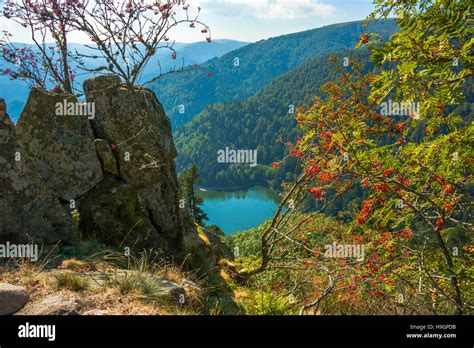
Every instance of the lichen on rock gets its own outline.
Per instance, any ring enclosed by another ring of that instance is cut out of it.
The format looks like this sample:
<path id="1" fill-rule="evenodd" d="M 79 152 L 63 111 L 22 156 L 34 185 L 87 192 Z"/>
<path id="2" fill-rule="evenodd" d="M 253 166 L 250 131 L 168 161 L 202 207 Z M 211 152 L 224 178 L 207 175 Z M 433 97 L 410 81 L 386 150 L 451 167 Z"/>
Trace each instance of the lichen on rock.
<path id="1" fill-rule="evenodd" d="M 112 145 L 107 142 L 106 140 L 102 139 L 95 139 L 95 145 L 97 154 L 102 165 L 102 168 L 104 172 L 117 176 L 119 175 L 118 170 L 117 163 L 111 148 Z"/>
<path id="2" fill-rule="evenodd" d="M 38 172 L 56 197 L 67 201 L 77 198 L 86 193 L 101 181 L 103 176 L 100 162 L 98 158 L 94 144 L 94 134 L 87 115 L 65 115 L 57 114 L 57 108 L 65 103 L 74 106 L 79 103 L 75 96 L 67 94 L 59 94 L 51 95 L 37 88 L 32 88 L 26 106 L 22 112 L 15 128 L 19 140 L 32 159 Z"/>
<path id="3" fill-rule="evenodd" d="M 89 79 L 84 82 L 84 88 L 88 102 L 94 103 L 96 107 L 96 117 L 91 121 L 95 134 L 112 146 L 112 150 L 117 161 L 119 178 L 131 187 L 138 196 L 140 202 L 147 214 L 160 240 L 166 240 L 170 251 L 175 252 L 180 250 L 183 230 L 181 212 L 179 206 L 179 191 L 175 168 L 174 159 L 177 155 L 172 138 L 171 125 L 154 93 L 148 90 L 127 87 L 120 84 L 120 80 L 117 76 L 105 75 Z"/>
<path id="4" fill-rule="evenodd" d="M 6 112 L 6 106 L 3 100 L 0 101 L 0 185 L 1 189 L 0 202 L 0 241 L 21 242 L 33 241 L 39 243 L 48 243 L 53 244 L 61 240 L 67 240 L 70 236 L 69 217 L 60 202 L 53 194 L 39 174 L 30 155 L 23 147 L 17 137 L 13 125 Z"/>
<path id="5" fill-rule="evenodd" d="M 94 238 L 108 246 L 118 248 L 134 250 L 140 250 L 153 247 L 166 250 L 167 246 L 166 240 L 160 237 L 151 222 L 135 191 L 132 186 L 121 182 L 109 174 L 106 174 L 104 180 L 93 190 L 82 198 L 79 202 L 80 222 L 79 226 L 85 237 Z"/>

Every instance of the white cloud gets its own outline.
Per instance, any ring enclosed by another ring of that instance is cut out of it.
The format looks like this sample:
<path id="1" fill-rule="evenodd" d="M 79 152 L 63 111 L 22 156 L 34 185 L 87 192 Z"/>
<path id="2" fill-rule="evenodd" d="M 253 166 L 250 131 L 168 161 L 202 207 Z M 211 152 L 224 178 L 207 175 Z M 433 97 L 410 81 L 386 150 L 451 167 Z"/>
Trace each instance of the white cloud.
<path id="1" fill-rule="evenodd" d="M 329 16 L 335 13 L 336 9 L 334 6 L 313 0 L 192 0 L 188 2 L 196 6 L 202 5 L 204 13 L 212 14 L 217 14 L 221 16 L 230 17 L 237 17 L 241 16 L 248 17 L 253 17 L 259 19 L 292 19 L 305 18 L 317 16 L 322 17 Z"/>
<path id="2" fill-rule="evenodd" d="M 196 14 L 198 6 L 203 7 L 199 19 L 210 26 L 213 39 L 232 39 L 246 41 L 253 41 L 303 30 L 312 29 L 316 27 L 333 23 L 341 20 L 341 9 L 327 3 L 333 0 L 196 0 L 186 0 L 191 6 L 190 15 Z M 4 20 L 0 15 L 0 24 L 2 28 L 14 34 L 13 41 L 31 43 L 31 32 L 11 20 Z M 186 25 L 176 28 L 175 34 L 170 36 L 172 40 L 180 42 L 188 42 L 203 41 L 204 37 L 199 30 L 193 30 Z M 68 41 L 79 43 L 90 43 L 85 35 L 78 33 L 72 33 Z M 344 20 L 361 19 L 360 15 L 355 18 L 350 17 Z M 52 41 L 48 36 L 47 41 Z M 2 1 L 0 0 L 0 10 Z"/>

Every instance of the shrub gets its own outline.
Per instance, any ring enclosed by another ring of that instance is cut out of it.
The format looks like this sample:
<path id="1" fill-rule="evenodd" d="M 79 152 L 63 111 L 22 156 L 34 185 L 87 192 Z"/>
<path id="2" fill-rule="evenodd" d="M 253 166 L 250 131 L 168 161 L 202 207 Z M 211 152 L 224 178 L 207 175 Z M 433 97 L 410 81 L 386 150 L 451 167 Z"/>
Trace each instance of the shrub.
<path id="1" fill-rule="evenodd" d="M 260 291 L 256 291 L 246 300 L 241 304 L 245 314 L 250 315 L 289 315 L 296 314 L 294 309 L 289 300 L 286 296 L 270 292 Z"/>

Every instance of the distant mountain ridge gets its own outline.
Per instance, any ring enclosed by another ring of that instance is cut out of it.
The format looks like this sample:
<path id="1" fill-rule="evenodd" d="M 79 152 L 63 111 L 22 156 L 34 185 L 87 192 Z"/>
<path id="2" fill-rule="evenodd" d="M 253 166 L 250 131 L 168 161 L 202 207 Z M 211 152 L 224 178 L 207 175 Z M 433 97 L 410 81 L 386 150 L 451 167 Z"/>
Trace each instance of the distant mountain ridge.
<path id="1" fill-rule="evenodd" d="M 249 43 L 233 40 L 221 39 L 223 40 L 215 40 L 211 42 L 175 43 L 174 48 L 177 52 L 176 60 L 172 59 L 170 51 L 166 50 L 160 50 L 157 54 L 144 69 L 141 81 L 144 82 L 159 74 L 159 66 L 157 63 L 159 60 L 163 73 L 175 68 L 181 68 L 183 61 L 185 66 L 196 64 L 200 64 L 212 58 L 219 57 L 230 51 L 237 49 Z M 11 81 L 8 76 L 0 76 L 0 85 L 1 95 L 7 102 L 9 113 L 15 123 L 24 106 L 29 93 L 29 87 L 25 82 L 18 80 Z M 69 47 L 73 51 L 77 49 L 80 53 L 97 54 L 96 52 L 80 44 L 70 44 Z M 84 59 L 87 66 L 98 66 L 102 62 L 91 59 Z M 78 75 L 78 82 L 81 86 L 84 80 L 92 76 L 91 74 Z M 5 69 L 12 66 L 0 59 L 0 69 Z M 21 43 L 14 43 L 19 47 L 35 47 L 32 45 Z"/>
<path id="2" fill-rule="evenodd" d="M 172 122 L 174 128 L 180 127 L 201 112 L 209 105 L 234 100 L 245 100 L 254 94 L 273 79 L 286 72 L 315 57 L 332 52 L 353 48 L 359 40 L 359 36 L 368 30 L 363 26 L 365 21 L 352 22 L 329 25 L 324 27 L 263 40 L 250 44 L 228 53 L 217 59 L 213 59 L 201 65 L 199 69 L 191 70 L 183 73 L 166 76 L 152 85 Z M 371 30 L 378 32 L 385 38 L 397 31 L 397 24 L 392 19 L 371 25 Z"/>

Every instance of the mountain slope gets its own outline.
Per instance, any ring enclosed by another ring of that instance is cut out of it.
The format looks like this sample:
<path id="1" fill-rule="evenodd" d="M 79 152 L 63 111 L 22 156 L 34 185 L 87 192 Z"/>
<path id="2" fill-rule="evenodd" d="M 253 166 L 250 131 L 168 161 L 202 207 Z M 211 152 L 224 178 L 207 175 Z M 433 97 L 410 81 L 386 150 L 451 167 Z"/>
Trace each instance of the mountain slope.
<path id="1" fill-rule="evenodd" d="M 172 122 L 174 128 L 182 125 L 190 120 L 204 109 L 207 105 L 233 100 L 243 100 L 255 94 L 258 90 L 280 74 L 284 73 L 317 56 L 346 49 L 353 48 L 358 41 L 360 35 L 367 30 L 362 26 L 363 21 L 337 24 L 302 32 L 259 41 L 226 54 L 222 57 L 207 62 L 197 69 L 178 74 L 166 76 L 152 85 Z M 397 30 L 397 26 L 393 19 L 373 25 L 372 29 L 386 37 L 393 33 Z"/>
<path id="2" fill-rule="evenodd" d="M 328 56 L 317 57 L 295 69 L 276 78 L 247 100 L 229 102 L 210 106 L 175 133 L 175 142 L 178 152 L 177 162 L 179 171 L 192 163 L 196 163 L 199 168 L 201 184 L 210 187 L 225 188 L 246 187 L 258 184 L 266 186 L 274 186 L 282 179 L 288 180 L 295 171 L 294 163 L 290 160 L 282 163 L 277 171 L 270 164 L 283 158 L 287 149 L 284 143 L 295 140 L 300 132 L 295 119 L 296 109 L 300 106 L 309 102 L 313 96 L 320 94 L 320 88 L 324 83 L 334 79 L 334 65 L 328 60 Z M 254 167 L 244 164 L 235 164 L 217 163 L 217 150 L 225 150 L 226 146 L 232 149 L 256 149 L 258 166 Z M 368 62 L 370 53 L 366 50 L 350 50 L 339 53 L 340 58 L 350 56 L 362 62 Z M 290 114 L 292 104 L 295 112 Z"/>
<path id="3" fill-rule="evenodd" d="M 158 60 L 161 65 L 162 72 L 166 72 L 176 68 L 180 68 L 184 64 L 185 66 L 202 63 L 212 58 L 219 57 L 226 53 L 249 44 L 245 42 L 224 39 L 222 40 L 216 40 L 210 43 L 206 42 L 182 43 L 175 43 L 174 47 L 177 53 L 177 57 L 174 61 L 169 50 L 161 50 L 151 59 L 149 64 L 144 69 L 141 81 L 145 82 L 159 74 L 159 69 Z M 24 106 L 29 93 L 29 88 L 26 82 L 18 80 L 11 81 L 9 76 L 0 76 L 0 87 L 1 95 L 7 102 L 9 113 L 15 123 Z M 91 50 L 80 44 L 70 44 L 69 49 L 74 53 L 76 49 L 79 53 L 97 54 L 95 51 Z M 84 60 L 86 66 L 91 68 L 103 65 L 103 60 L 97 59 L 85 59 Z M 80 87 L 84 80 L 91 77 L 93 74 L 83 74 L 77 76 L 77 82 Z M 0 69 L 12 68 L 12 65 L 0 59 Z M 22 43 L 14 43 L 18 47 L 33 47 L 35 46 Z M 77 71 L 77 67 L 72 69 Z"/>

